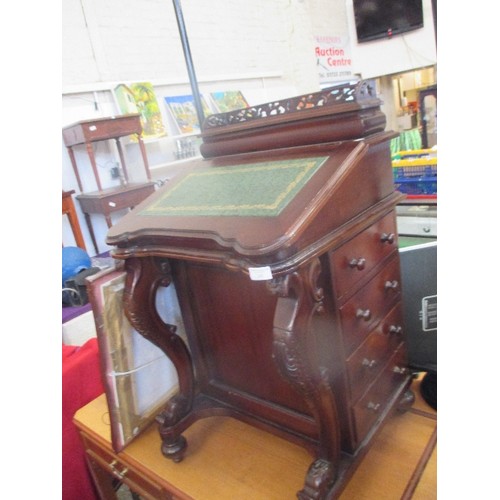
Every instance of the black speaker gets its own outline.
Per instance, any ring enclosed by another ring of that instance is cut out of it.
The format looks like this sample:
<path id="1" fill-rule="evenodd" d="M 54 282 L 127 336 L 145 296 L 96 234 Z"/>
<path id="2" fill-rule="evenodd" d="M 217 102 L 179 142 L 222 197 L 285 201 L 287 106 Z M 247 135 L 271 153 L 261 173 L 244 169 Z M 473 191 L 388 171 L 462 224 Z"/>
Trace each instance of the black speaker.
<path id="1" fill-rule="evenodd" d="M 404 329 L 406 336 L 410 368 L 422 371 L 437 372 L 437 241 L 405 247 L 400 249 L 401 274 L 402 286 L 402 297 L 404 316 Z"/>
<path id="2" fill-rule="evenodd" d="M 89 276 L 95 274 L 101 270 L 99 267 L 91 267 L 91 268 L 84 270 L 77 274 L 71 277 L 65 281 L 65 287 L 63 288 L 62 301 L 63 306 L 82 306 L 88 304 L 88 297 L 85 279 Z"/>

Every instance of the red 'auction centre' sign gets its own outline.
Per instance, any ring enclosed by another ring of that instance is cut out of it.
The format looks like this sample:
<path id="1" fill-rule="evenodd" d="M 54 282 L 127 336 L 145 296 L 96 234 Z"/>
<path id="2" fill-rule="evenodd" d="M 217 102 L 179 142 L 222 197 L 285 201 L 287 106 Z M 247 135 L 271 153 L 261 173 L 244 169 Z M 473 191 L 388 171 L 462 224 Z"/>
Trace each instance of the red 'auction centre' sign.
<path id="1" fill-rule="evenodd" d="M 343 81 L 350 80 L 353 75 L 350 48 L 348 44 L 348 37 L 339 35 L 332 35 L 328 36 L 315 36 L 315 53 L 316 57 L 320 83 L 327 83 L 333 81 Z"/>

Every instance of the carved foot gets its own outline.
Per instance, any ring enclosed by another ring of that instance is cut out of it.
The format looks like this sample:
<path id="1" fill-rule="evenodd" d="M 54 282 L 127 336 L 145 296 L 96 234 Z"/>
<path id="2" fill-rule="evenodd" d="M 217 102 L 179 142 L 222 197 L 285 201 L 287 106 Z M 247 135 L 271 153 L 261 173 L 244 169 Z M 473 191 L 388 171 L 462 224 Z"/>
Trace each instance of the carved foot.
<path id="1" fill-rule="evenodd" d="M 398 404 L 397 408 L 399 412 L 404 413 L 409 410 L 412 406 L 415 400 L 415 395 L 413 391 L 411 390 L 407 390 L 403 395 L 401 399 Z"/>
<path id="2" fill-rule="evenodd" d="M 167 403 L 165 407 L 161 412 L 156 418 L 156 421 L 161 425 L 161 429 L 166 429 L 175 425 L 188 413 L 189 405 L 188 399 L 179 394 L 171 398 Z"/>
<path id="3" fill-rule="evenodd" d="M 171 459 L 175 462 L 180 462 L 183 458 L 187 443 L 186 439 L 180 434 L 180 430 L 175 430 L 175 426 L 187 413 L 189 407 L 187 399 L 181 395 L 177 395 L 167 402 L 166 406 L 160 414 L 156 417 L 156 421 L 161 425 L 159 429 L 162 442 L 161 451 L 165 457 Z"/>
<path id="4" fill-rule="evenodd" d="M 311 464 L 306 477 L 304 488 L 296 494 L 299 500 L 321 500 L 325 499 L 328 492 L 336 479 L 336 473 L 334 470 L 332 463 L 323 459 L 319 459 Z"/>
<path id="5" fill-rule="evenodd" d="M 171 441 L 167 440 L 164 440 L 161 447 L 162 454 L 167 458 L 171 459 L 177 463 L 181 462 L 184 457 L 184 454 L 187 447 L 187 441 L 181 434 Z"/>

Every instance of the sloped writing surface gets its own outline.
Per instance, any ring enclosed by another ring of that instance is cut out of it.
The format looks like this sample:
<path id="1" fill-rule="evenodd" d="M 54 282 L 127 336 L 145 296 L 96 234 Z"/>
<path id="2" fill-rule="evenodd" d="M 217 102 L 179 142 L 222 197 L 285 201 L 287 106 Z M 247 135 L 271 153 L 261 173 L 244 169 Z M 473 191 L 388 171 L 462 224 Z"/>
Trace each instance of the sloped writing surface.
<path id="1" fill-rule="evenodd" d="M 154 244 L 157 248 L 176 247 L 231 251 L 247 255 L 263 255 L 288 242 L 296 241 L 308 225 L 312 223 L 318 212 L 334 195 L 337 185 L 354 169 L 366 152 L 367 146 L 362 142 L 350 141 L 343 143 L 337 143 L 223 157 L 210 160 L 195 160 L 186 164 L 185 172 L 166 184 L 114 225 L 108 233 L 107 243 L 121 248 Z M 191 194 L 190 186 L 196 188 L 207 187 L 218 178 L 219 172 L 234 180 L 227 183 L 221 183 L 214 188 L 218 200 L 238 199 L 237 190 L 241 190 L 241 200 L 272 199 L 277 211 L 256 211 L 252 208 L 238 214 L 202 213 L 200 207 L 189 205 L 197 196 Z M 245 168 L 264 170 L 258 174 L 258 182 L 244 182 L 243 176 L 253 176 L 255 171 L 244 173 Z M 180 215 L 179 207 L 161 205 L 170 199 L 175 200 L 179 206 L 186 205 L 188 214 Z M 290 173 L 281 178 L 278 174 L 281 166 Z M 183 196 L 173 197 L 177 191 Z M 283 197 L 283 203 L 275 202 Z M 233 178 L 230 173 L 231 169 L 235 172 Z"/>
<path id="2" fill-rule="evenodd" d="M 174 215 L 181 216 L 278 216 L 282 211 L 329 157 L 316 157 L 253 163 L 230 166 L 207 170 L 203 169 L 189 173 L 172 189 L 167 191 L 159 198 L 139 213 L 145 216 L 157 215 L 162 216 Z"/>

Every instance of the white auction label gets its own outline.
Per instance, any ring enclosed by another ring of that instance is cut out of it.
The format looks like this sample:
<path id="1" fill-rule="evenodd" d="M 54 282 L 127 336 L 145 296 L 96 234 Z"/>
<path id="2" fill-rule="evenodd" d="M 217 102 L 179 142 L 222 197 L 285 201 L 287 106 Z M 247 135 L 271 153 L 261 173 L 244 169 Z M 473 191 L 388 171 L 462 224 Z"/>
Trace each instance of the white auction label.
<path id="1" fill-rule="evenodd" d="M 262 267 L 254 268 L 256 267 L 248 268 L 251 280 L 258 281 L 265 280 L 269 280 L 273 278 L 271 270 L 272 269 L 268 266 L 264 267 Z"/>

